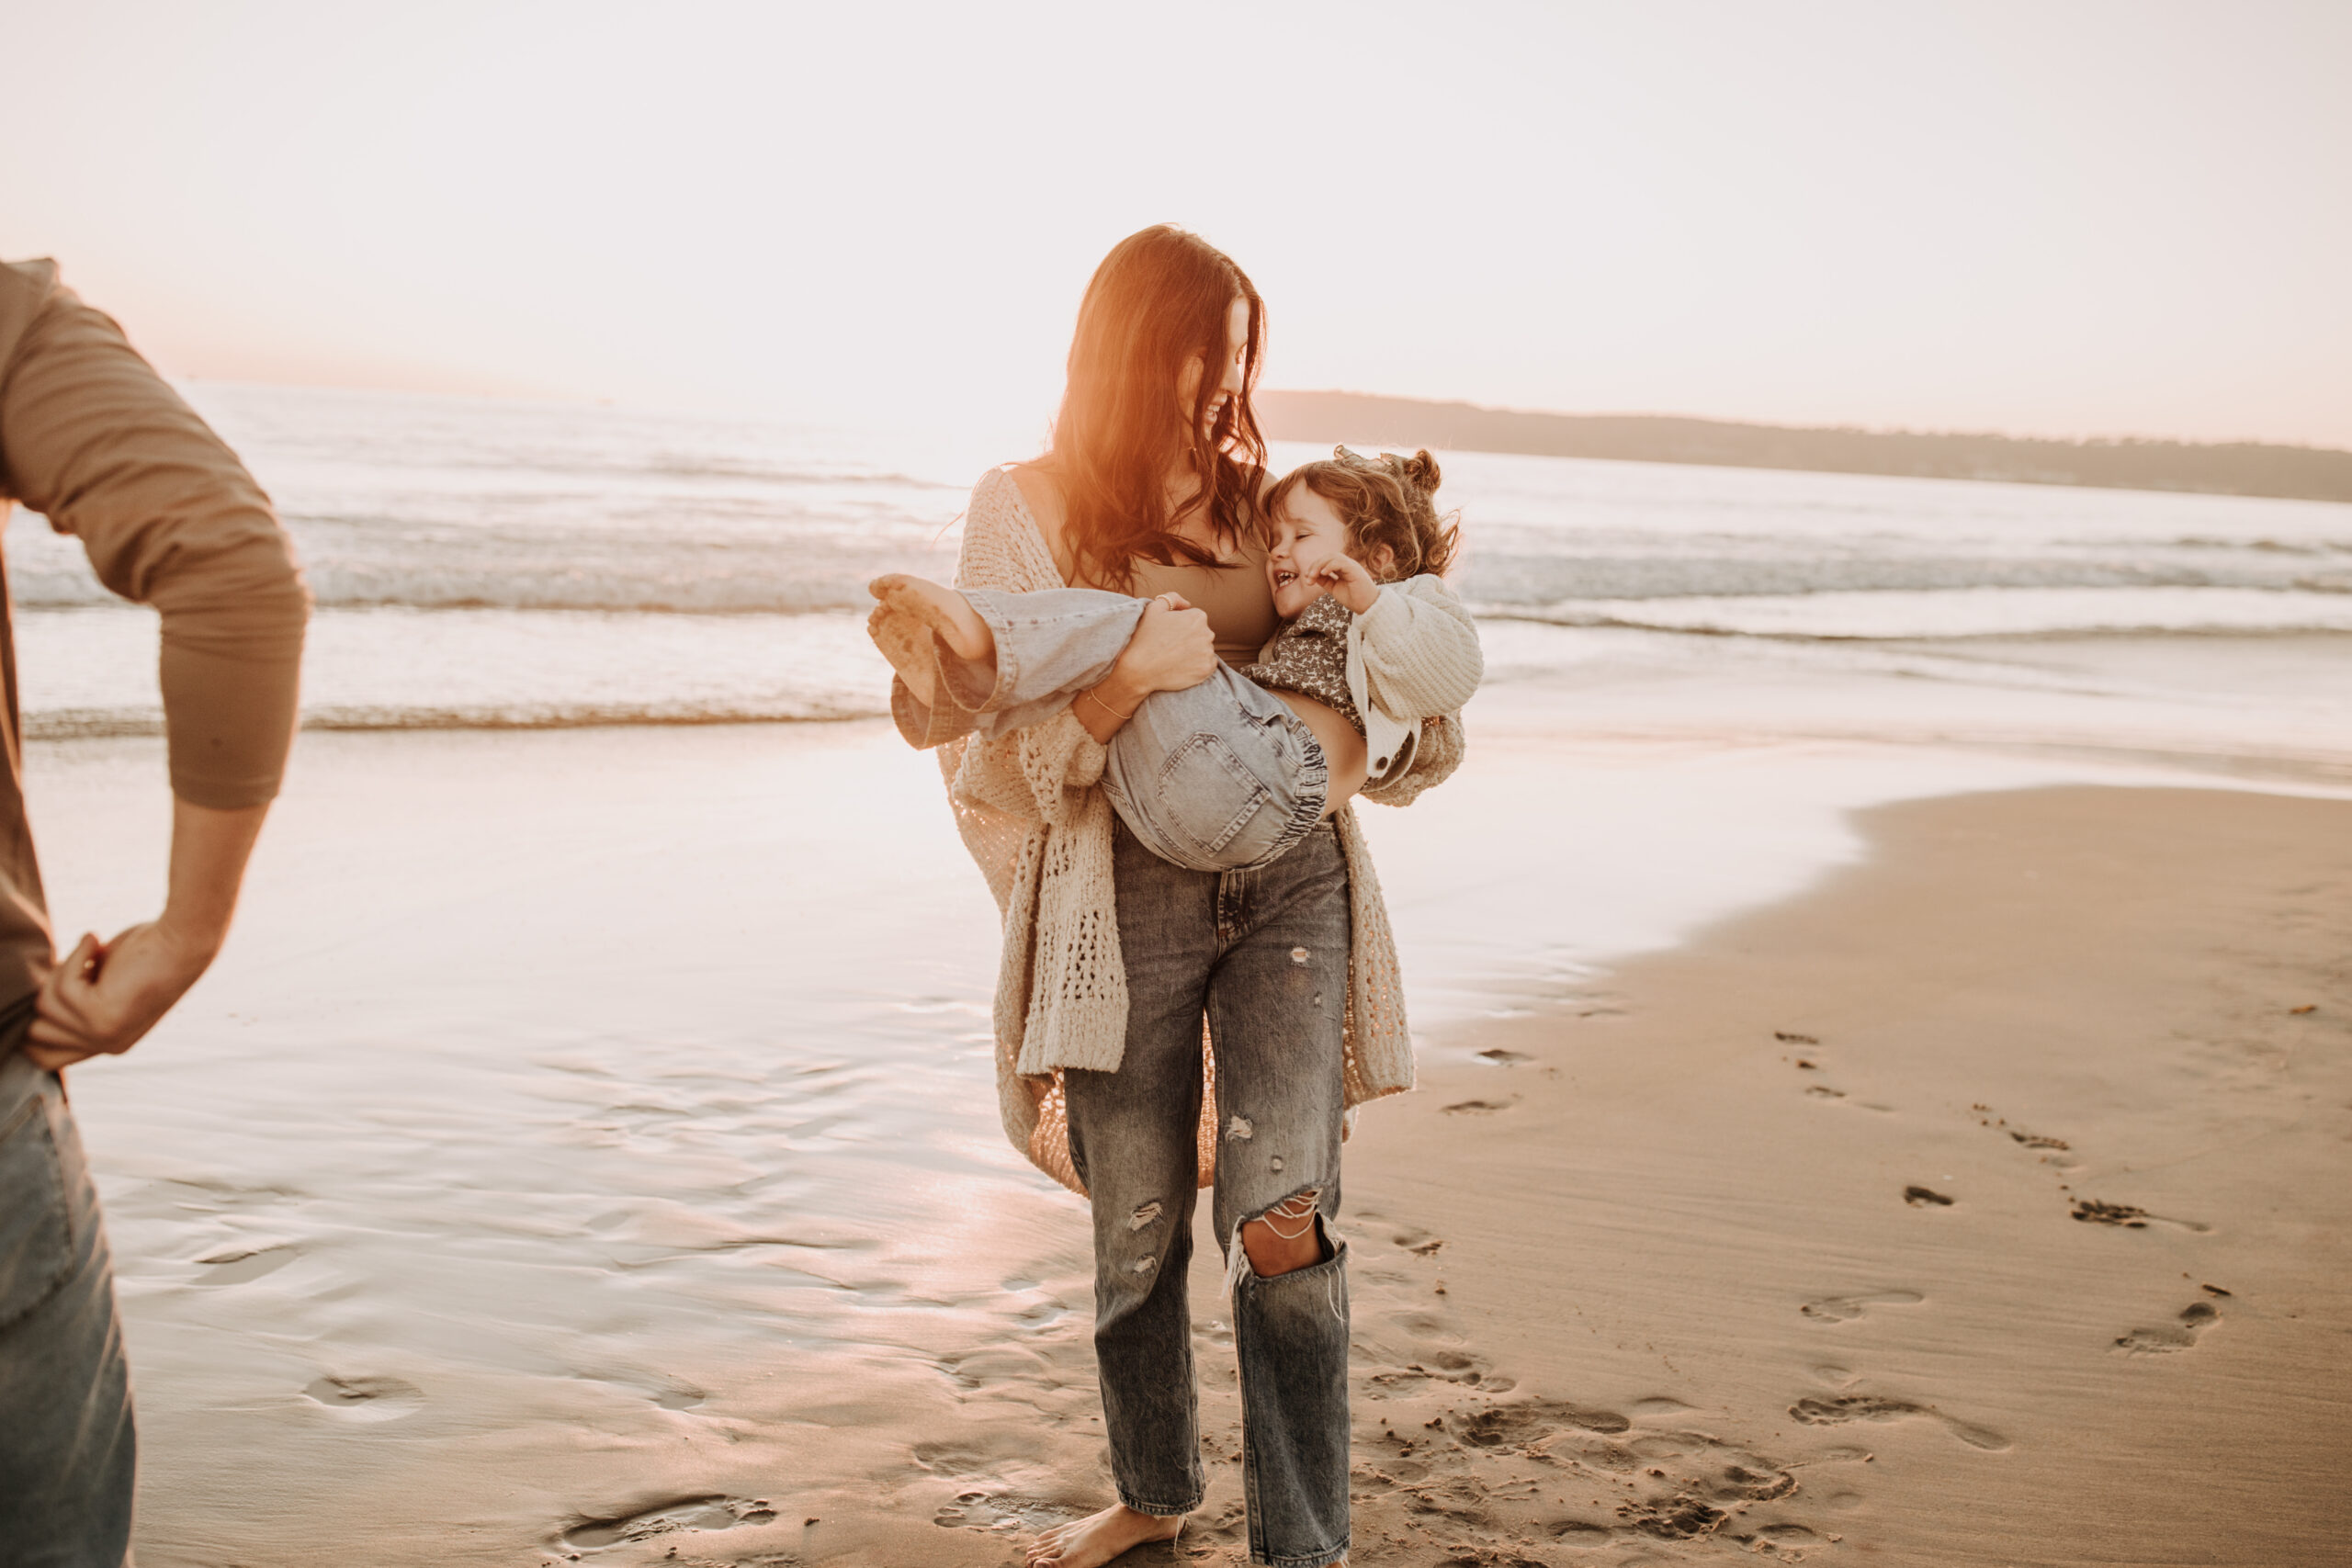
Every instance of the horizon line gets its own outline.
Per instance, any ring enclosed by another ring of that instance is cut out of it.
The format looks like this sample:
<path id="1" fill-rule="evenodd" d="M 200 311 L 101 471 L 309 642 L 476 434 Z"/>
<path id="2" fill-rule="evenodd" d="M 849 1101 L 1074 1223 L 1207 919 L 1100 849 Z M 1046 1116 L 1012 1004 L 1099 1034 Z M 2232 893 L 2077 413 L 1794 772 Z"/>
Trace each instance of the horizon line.
<path id="1" fill-rule="evenodd" d="M 1256 396 L 1334 398 L 1464 411 L 1490 415 L 1576 421 L 1656 421 L 1775 431 L 1892 436 L 1970 438 L 2082 446 L 2167 446 L 2184 447 L 2243 447 L 2352 456 L 2352 447 L 2253 437 L 2194 437 L 2110 434 L 2026 434 L 1997 429 L 1928 428 L 1895 424 L 1788 423 L 1759 418 L 1652 410 L 1573 411 L 1517 407 L 1473 400 L 1333 388 L 1259 388 Z M 731 412 L 738 418 L 776 418 L 775 413 L 744 399 L 688 402 L 560 390 L 513 383 L 497 389 L 445 385 L 398 385 L 345 379 L 285 380 L 180 371 L 168 374 L 167 380 L 278 389 L 609 408 L 650 412 L 708 414 Z M 796 418 L 788 423 L 824 423 Z"/>
<path id="2" fill-rule="evenodd" d="M 1464 399 L 1441 399 L 1334 389 L 1261 388 L 1256 395 L 1350 399 L 1509 417 L 1576 421 L 1637 421 L 1668 422 L 1758 430 L 1826 434 L 1986 440 L 2075 446 L 2170 446 L 2187 447 L 2260 447 L 2276 450 L 2352 456 L 2352 447 L 2250 437 L 2184 437 L 2095 434 L 2065 435 L 2023 434 L 1995 429 L 1929 428 L 1855 423 L 1796 423 L 1760 419 L 1654 411 L 1577 412 L 1524 408 L 1482 403 Z"/>

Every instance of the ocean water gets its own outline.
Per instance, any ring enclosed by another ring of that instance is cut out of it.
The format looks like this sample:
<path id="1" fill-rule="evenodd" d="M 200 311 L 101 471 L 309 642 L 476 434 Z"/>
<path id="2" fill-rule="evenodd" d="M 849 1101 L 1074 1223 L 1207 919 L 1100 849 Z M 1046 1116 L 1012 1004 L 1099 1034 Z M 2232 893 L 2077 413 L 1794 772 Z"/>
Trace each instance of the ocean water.
<path id="1" fill-rule="evenodd" d="M 1737 720 L 1849 732 L 1931 712 L 1981 732 L 1988 713 L 2027 714 L 2036 733 L 2120 726 L 2141 739 L 2335 755 L 2352 736 L 2352 505 L 1463 453 L 1447 455 L 1443 500 L 1462 512 L 1469 554 L 1459 585 L 1487 623 L 1493 685 L 1563 698 L 1587 720 L 1624 728 Z M 269 488 L 300 547 L 319 606 L 306 676 L 304 723 L 315 728 L 524 728 L 834 719 L 883 713 L 888 674 L 863 637 L 864 581 L 881 570 L 951 573 L 967 486 L 985 465 L 1035 446 L 1003 434 L 849 431 L 564 405 L 206 383 L 189 394 Z M 107 596 L 71 541 L 20 510 L 5 536 L 18 618 L 26 725 L 33 738 L 154 732 L 154 617 Z M 1937 689 L 1885 701 L 1888 681 Z M 1282 443 L 1280 464 L 1317 454 Z"/>

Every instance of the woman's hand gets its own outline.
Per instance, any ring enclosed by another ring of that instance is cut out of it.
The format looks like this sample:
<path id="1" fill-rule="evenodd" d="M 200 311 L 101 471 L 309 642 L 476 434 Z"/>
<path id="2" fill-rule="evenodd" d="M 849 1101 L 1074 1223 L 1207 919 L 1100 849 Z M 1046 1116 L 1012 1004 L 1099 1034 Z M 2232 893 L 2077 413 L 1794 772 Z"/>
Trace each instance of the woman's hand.
<path id="1" fill-rule="evenodd" d="M 1182 595 L 1171 592 L 1158 596 L 1144 611 L 1134 635 L 1105 679 L 1076 698 L 1071 710 L 1092 738 L 1105 745 L 1150 694 L 1187 689 L 1210 678 L 1219 662 L 1205 613 L 1191 606 Z"/>
<path id="2" fill-rule="evenodd" d="M 1209 679 L 1219 663 L 1206 614 L 1193 607 L 1180 594 L 1171 592 L 1159 595 L 1146 608 L 1136 631 L 1114 668 L 1114 678 L 1125 671 L 1127 684 L 1144 695 L 1159 691 L 1186 690 Z"/>

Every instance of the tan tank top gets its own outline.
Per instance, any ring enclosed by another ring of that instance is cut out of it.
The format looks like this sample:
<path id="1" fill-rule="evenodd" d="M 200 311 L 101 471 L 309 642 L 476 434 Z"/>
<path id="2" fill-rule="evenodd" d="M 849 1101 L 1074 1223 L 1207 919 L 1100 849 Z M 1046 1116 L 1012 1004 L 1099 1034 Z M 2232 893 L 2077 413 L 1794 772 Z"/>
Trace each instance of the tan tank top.
<path id="1" fill-rule="evenodd" d="M 1229 665 L 1251 663 L 1282 625 L 1274 610 L 1266 571 L 1267 549 L 1254 539 L 1245 537 L 1236 540 L 1235 566 L 1220 570 L 1191 565 L 1165 566 L 1140 559 L 1134 561 L 1132 585 L 1125 591 L 1144 598 L 1172 590 L 1207 615 L 1217 655 Z M 1020 505 L 1043 536 L 1044 529 L 1023 493 Z M 1077 582 L 1071 586 L 1102 587 L 1101 583 Z"/>
<path id="2" fill-rule="evenodd" d="M 1218 656 L 1230 665 L 1252 663 L 1282 624 L 1275 613 L 1265 568 L 1267 550 L 1254 540 L 1238 540 L 1233 566 L 1220 570 L 1186 564 L 1167 566 L 1138 559 L 1133 563 L 1135 594 L 1146 597 L 1173 591 L 1206 614 Z"/>

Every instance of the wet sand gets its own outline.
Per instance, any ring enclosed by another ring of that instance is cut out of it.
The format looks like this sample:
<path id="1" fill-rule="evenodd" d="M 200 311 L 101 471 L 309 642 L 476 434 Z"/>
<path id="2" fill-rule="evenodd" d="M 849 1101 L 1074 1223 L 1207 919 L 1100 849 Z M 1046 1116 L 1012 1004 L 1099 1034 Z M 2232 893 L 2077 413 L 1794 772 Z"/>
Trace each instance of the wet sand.
<path id="1" fill-rule="evenodd" d="M 1365 1562 L 1709 1562 L 1758 1545 L 1825 1561 L 1939 1563 L 2317 1564 L 2340 1561 L 2352 1524 L 2352 1376 L 2342 1352 L 2352 1309 L 2352 1247 L 2338 1219 L 2352 1149 L 2352 804 L 2199 791 L 2053 788 L 1898 804 L 1862 814 L 1871 855 L 1810 895 L 1719 926 L 1682 951 L 1629 964 L 1564 1009 L 1478 1031 L 1487 1066 L 1441 1066 L 1396 1115 L 1369 1119 L 1352 1157 L 1360 1268 L 1359 1527 Z"/>
<path id="2" fill-rule="evenodd" d="M 1004 1146 L 989 1114 L 985 1036 L 992 914 L 922 769 L 864 725 L 729 731 L 309 738 L 231 953 L 167 1029 L 129 1059 L 77 1073 L 74 1094 L 108 1201 L 143 1423 L 142 1563 L 1008 1563 L 1023 1532 L 1100 1503 L 1103 1474 L 1080 1210 Z M 1781 1556 L 1897 1563 L 2324 1563 L 2352 1526 L 2339 1472 L 2352 1454 L 2352 1252 L 2337 1218 L 2352 1134 L 2352 803 L 2208 790 L 2037 787 L 1815 813 L 1838 838 L 1784 863 L 1657 864 L 1666 879 L 1741 878 L 1747 909 L 1686 931 L 1695 901 L 1640 909 L 1649 953 L 1594 963 L 1544 911 L 1610 900 L 1624 870 L 1523 886 L 1487 990 L 1425 982 L 1423 1089 L 1364 1112 L 1346 1174 L 1356 1333 L 1357 1562 L 1367 1563 L 1690 1563 Z M 69 924 L 138 919 L 160 877 L 153 749 L 125 741 L 40 752 L 33 803 L 55 905 Z M 1375 828 L 1405 939 L 1527 872 L 1550 754 L 1497 747 L 1486 784 Z M 1164 1562 L 1235 1557 L 1240 1504 L 1230 1352 L 1212 1252 L 1193 1270 L 1211 1502 Z"/>

